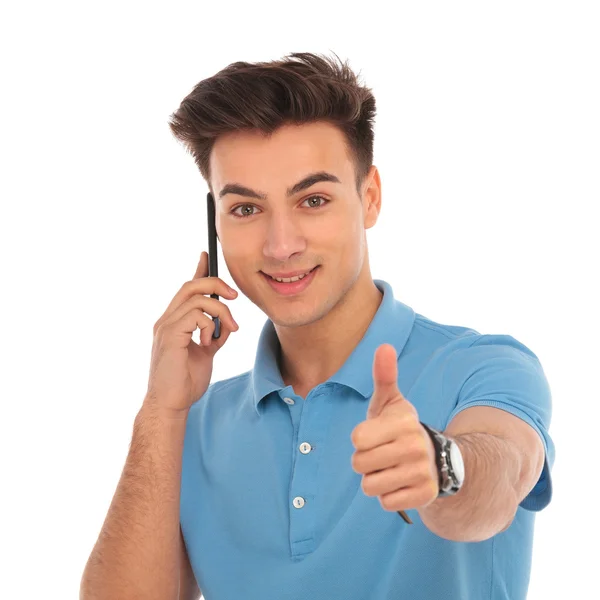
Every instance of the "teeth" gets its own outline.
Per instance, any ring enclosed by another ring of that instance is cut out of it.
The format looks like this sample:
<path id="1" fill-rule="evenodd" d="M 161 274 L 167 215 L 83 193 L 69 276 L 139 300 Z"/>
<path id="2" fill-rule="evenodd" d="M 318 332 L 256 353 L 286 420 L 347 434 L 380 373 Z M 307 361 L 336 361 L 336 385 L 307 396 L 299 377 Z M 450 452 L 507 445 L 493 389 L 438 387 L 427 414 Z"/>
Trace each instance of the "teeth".
<path id="1" fill-rule="evenodd" d="M 284 282 L 288 283 L 297 281 L 303 279 L 306 275 L 310 273 L 310 271 L 306 273 L 301 275 L 290 278 L 279 278 L 273 277 L 271 278 L 279 282 Z"/>

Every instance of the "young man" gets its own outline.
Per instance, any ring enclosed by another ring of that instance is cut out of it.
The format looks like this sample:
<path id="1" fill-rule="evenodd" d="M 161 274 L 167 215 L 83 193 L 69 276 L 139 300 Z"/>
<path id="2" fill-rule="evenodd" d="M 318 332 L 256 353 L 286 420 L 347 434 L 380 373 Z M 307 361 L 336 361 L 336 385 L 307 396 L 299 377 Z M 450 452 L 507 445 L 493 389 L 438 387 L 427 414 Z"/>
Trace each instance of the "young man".
<path id="1" fill-rule="evenodd" d="M 470 328 L 434 323 L 397 299 L 389 283 L 371 278 L 365 229 L 375 226 L 382 204 L 380 175 L 372 162 L 375 100 L 346 66 L 304 52 L 273 63 L 235 63 L 194 88 L 173 116 L 172 131 L 189 148 L 214 197 L 217 230 L 227 268 L 239 290 L 267 315 L 251 371 L 208 385 L 214 354 L 237 328 L 227 307 L 211 298 L 204 252 L 194 280 L 185 285 L 155 326 L 155 356 L 170 355 L 159 386 L 159 357 L 153 360 L 149 393 L 137 419 L 128 472 L 135 474 L 121 480 L 107 519 L 103 544 L 99 541 L 86 569 L 87 588 L 98 590 L 102 576 L 132 595 L 146 589 L 148 597 L 198 598 L 201 588 L 206 598 L 349 599 L 434 599 L 526 598 L 535 513 L 550 503 L 554 445 L 549 435 L 552 397 L 542 368 L 534 353 L 509 335 L 482 335 Z M 181 338 L 179 349 L 187 348 L 196 325 L 201 328 L 202 346 L 189 347 L 190 354 L 204 352 L 195 369 L 180 370 L 170 339 Z M 213 324 L 207 316 L 190 316 L 193 308 L 223 319 L 221 340 L 212 340 Z M 102 571 L 101 558 L 119 554 L 122 562 Z M 136 485 L 138 501 L 116 502 Z M 215 278 L 214 291 L 225 297 L 223 283 Z M 178 385 L 198 373 L 195 387 Z M 146 520 L 134 512 L 143 504 Z M 162 493 L 151 494 L 153 480 Z"/>

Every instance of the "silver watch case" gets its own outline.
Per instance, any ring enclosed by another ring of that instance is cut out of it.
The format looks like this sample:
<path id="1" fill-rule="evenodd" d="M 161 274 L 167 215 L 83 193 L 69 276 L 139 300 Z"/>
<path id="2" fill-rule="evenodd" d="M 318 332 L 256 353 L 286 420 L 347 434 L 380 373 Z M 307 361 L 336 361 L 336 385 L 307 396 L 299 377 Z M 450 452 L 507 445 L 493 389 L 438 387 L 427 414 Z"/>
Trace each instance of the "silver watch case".
<path id="1" fill-rule="evenodd" d="M 460 449 L 454 441 L 433 428 L 428 427 L 437 440 L 441 449 L 439 453 L 439 461 L 441 464 L 440 473 L 441 483 L 438 497 L 446 497 L 456 494 L 462 487 L 464 480 L 464 463 Z"/>

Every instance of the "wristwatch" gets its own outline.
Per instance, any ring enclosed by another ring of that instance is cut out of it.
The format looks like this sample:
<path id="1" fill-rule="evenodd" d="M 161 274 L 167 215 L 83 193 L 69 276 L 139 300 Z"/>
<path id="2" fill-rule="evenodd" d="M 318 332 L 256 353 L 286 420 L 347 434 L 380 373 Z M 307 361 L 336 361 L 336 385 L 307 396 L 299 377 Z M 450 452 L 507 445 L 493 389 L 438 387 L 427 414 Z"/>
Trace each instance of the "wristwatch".
<path id="1" fill-rule="evenodd" d="M 429 435 L 434 445 L 439 479 L 439 492 L 438 497 L 444 497 L 456 494 L 461 488 L 463 484 L 465 471 L 462 455 L 459 447 L 452 439 L 447 437 L 437 430 L 430 427 L 424 423 L 420 422 Z"/>

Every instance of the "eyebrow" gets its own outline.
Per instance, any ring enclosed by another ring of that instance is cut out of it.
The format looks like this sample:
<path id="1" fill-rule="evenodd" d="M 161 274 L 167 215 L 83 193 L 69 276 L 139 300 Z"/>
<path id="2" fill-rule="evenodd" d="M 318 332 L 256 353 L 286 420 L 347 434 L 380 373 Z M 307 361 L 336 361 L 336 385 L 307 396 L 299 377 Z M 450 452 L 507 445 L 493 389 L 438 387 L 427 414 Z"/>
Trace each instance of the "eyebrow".
<path id="1" fill-rule="evenodd" d="M 342 183 L 334 174 L 323 171 L 310 174 L 291 187 L 287 189 L 286 194 L 288 198 L 301 191 L 310 187 L 319 182 L 329 182 Z M 268 195 L 263 192 L 258 192 L 236 183 L 225 184 L 219 194 L 219 199 L 228 194 L 234 194 L 262 200 L 266 200 Z"/>

